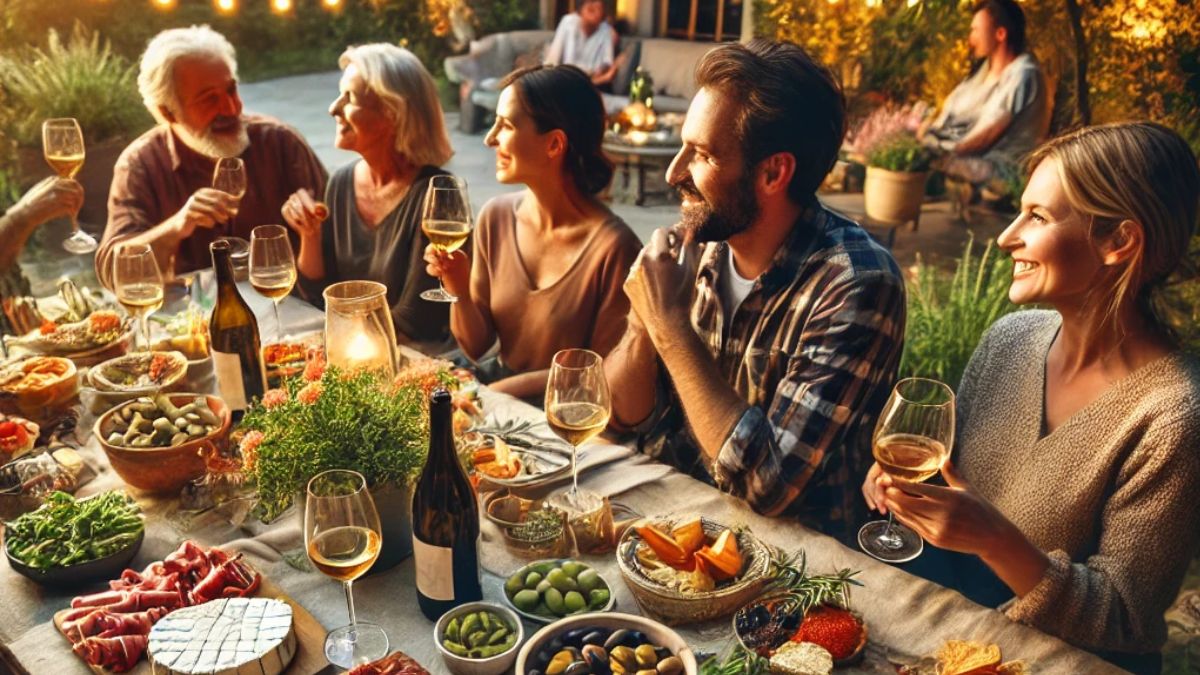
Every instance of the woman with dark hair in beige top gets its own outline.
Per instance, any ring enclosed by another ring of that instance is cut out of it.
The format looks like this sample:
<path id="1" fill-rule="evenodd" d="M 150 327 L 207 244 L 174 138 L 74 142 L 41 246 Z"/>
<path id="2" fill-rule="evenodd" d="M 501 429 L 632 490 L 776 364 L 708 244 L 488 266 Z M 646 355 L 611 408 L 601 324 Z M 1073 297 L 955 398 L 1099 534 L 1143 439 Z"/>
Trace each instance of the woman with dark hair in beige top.
<path id="1" fill-rule="evenodd" d="M 622 284 L 642 246 L 635 234 L 596 197 L 611 179 L 613 168 L 600 149 L 605 125 L 601 96 L 584 73 L 573 66 L 540 66 L 517 71 L 504 80 L 495 123 L 484 142 L 496 150 L 496 178 L 504 184 L 524 183 L 526 190 L 492 199 L 481 209 L 473 235 L 473 256 L 442 253 L 429 246 L 425 253 L 429 274 L 441 278 L 446 290 L 459 298 L 451 307 L 451 329 L 466 356 L 477 362 L 498 342 L 500 371 L 490 386 L 523 399 L 542 397 L 552 357 L 559 349 L 583 347 L 606 355 L 623 335 L 629 305 Z"/>
<path id="2" fill-rule="evenodd" d="M 974 354 L 959 387 L 957 448 L 942 472 L 948 486 L 914 484 L 891 478 L 873 466 L 862 489 L 869 506 L 890 511 L 938 548 L 963 553 L 950 584 L 974 597 L 992 573 L 1007 597 L 1000 607 L 1008 616 L 1093 651 L 1134 672 L 1158 672 L 1167 633 L 1163 614 L 1176 597 L 1200 535 L 1200 451 L 1200 362 L 1180 350 L 1157 305 L 1156 292 L 1181 263 L 1196 226 L 1200 200 L 1200 168 L 1185 141 L 1172 130 L 1150 123 L 1126 123 L 1086 128 L 1048 142 L 1032 154 L 1032 175 L 1021 201 L 1021 213 L 998 239 L 1015 260 L 1009 299 L 1018 304 L 1038 303 L 1054 309 L 1012 313 L 992 327 Z M 987 566 L 982 575 L 966 573 L 978 560 Z"/>

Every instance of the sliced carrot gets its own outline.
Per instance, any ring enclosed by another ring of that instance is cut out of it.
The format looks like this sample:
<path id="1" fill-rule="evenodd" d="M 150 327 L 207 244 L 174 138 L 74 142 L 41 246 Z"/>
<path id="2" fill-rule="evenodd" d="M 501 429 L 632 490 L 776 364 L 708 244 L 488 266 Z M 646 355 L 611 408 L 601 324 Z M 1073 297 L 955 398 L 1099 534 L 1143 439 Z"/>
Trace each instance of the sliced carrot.
<path id="1" fill-rule="evenodd" d="M 652 525 L 648 525 L 636 528 L 638 533 L 646 543 L 658 556 L 664 562 L 674 567 L 684 566 L 688 561 L 688 555 L 673 538 L 662 532 Z"/>
<path id="2" fill-rule="evenodd" d="M 683 551 L 689 556 L 701 547 L 705 542 L 705 536 L 701 519 L 697 519 L 675 529 L 672 533 L 674 539 Z"/>

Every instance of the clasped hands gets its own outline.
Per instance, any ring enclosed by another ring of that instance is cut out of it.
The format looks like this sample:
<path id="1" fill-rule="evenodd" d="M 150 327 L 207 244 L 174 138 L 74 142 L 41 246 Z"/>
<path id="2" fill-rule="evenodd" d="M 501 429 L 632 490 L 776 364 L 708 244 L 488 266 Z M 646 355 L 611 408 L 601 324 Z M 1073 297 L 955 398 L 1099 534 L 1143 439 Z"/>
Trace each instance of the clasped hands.
<path id="1" fill-rule="evenodd" d="M 693 298 L 700 254 L 699 245 L 688 237 L 680 226 L 656 230 L 631 267 L 623 288 L 631 303 L 630 321 L 645 330 L 657 345 L 673 330 L 683 327 L 690 329 L 689 316 Z"/>

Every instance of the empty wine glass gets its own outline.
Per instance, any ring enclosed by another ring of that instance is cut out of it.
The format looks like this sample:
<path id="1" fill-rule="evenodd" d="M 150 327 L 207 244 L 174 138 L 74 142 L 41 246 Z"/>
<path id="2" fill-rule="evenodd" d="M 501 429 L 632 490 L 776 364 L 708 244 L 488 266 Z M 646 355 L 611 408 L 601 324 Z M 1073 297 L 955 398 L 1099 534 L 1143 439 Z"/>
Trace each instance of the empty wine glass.
<path id="1" fill-rule="evenodd" d="M 249 280 L 254 289 L 262 295 L 272 300 L 278 330 L 277 335 L 282 341 L 284 332 L 279 313 L 279 305 L 291 291 L 298 278 L 292 249 L 286 229 L 280 225 L 262 225 L 253 229 L 251 236 L 249 270 Z"/>
<path id="2" fill-rule="evenodd" d="M 57 175 L 63 178 L 74 178 L 82 168 L 85 160 L 85 147 L 81 128 L 75 118 L 56 118 L 43 121 L 43 151 L 45 159 Z M 83 255 L 96 250 L 97 242 L 94 237 L 81 230 L 78 224 L 77 215 L 73 213 L 70 217 L 72 228 L 72 235 L 63 241 L 63 248 L 72 254 Z"/>
<path id="3" fill-rule="evenodd" d="M 921 378 L 906 378 L 897 383 L 878 420 L 873 437 L 873 455 L 882 470 L 893 477 L 912 482 L 922 482 L 937 474 L 949 456 L 954 438 L 955 418 L 955 397 L 950 387 L 938 381 Z M 858 532 L 858 542 L 863 551 L 880 560 L 895 563 L 906 562 L 919 556 L 923 549 L 923 539 L 908 527 L 895 523 L 890 509 L 887 520 L 869 521 Z"/>
<path id="4" fill-rule="evenodd" d="M 247 176 L 244 162 L 241 158 L 235 157 L 218 159 L 214 171 L 212 187 L 228 194 L 240 201 L 243 197 L 247 189 Z"/>
<path id="5" fill-rule="evenodd" d="M 309 558 L 316 568 L 324 574 L 343 582 L 350 623 L 327 634 L 324 649 L 330 663 L 346 669 L 381 658 L 388 653 L 389 641 L 381 626 L 371 623 L 358 621 L 355 613 L 352 590 L 353 581 L 369 570 L 379 555 L 382 542 L 380 519 L 364 478 L 360 473 L 344 470 L 328 470 L 313 477 L 308 483 L 304 519 L 304 539 Z"/>
<path id="6" fill-rule="evenodd" d="M 422 230 L 435 248 L 447 253 L 453 253 L 462 247 L 471 232 L 472 220 L 466 181 L 459 177 L 448 175 L 439 175 L 431 177 L 425 196 L 422 215 Z M 458 298 L 446 292 L 439 277 L 439 288 L 427 290 L 419 294 L 422 299 L 438 302 L 456 302 Z"/>
<path id="7" fill-rule="evenodd" d="M 553 495 L 551 504 L 569 513 L 589 512 L 597 508 L 603 500 L 593 492 L 579 490 L 577 460 L 578 446 L 603 431 L 607 426 L 611 412 L 611 398 L 601 358 L 597 353 L 584 349 L 567 349 L 557 352 L 553 358 L 545 395 L 545 408 L 548 424 L 554 432 L 572 446 L 572 486 L 569 491 Z"/>
<path id="8" fill-rule="evenodd" d="M 164 295 L 163 281 L 153 251 L 148 244 L 124 244 L 118 249 L 114 259 L 114 288 L 118 301 L 128 313 L 138 319 L 142 345 L 147 352 L 151 349 L 148 316 L 162 307 Z"/>

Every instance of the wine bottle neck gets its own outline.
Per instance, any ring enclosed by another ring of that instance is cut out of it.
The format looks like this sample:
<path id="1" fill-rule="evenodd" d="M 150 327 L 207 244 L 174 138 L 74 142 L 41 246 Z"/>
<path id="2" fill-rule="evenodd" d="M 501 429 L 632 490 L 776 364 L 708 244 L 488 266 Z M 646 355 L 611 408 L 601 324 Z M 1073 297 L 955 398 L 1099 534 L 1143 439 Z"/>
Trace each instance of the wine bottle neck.
<path id="1" fill-rule="evenodd" d="M 427 466 L 431 468 L 458 467 L 458 460 L 453 436 L 452 413 L 452 407 L 448 398 L 444 401 L 435 398 L 430 405 L 430 443 Z"/>

